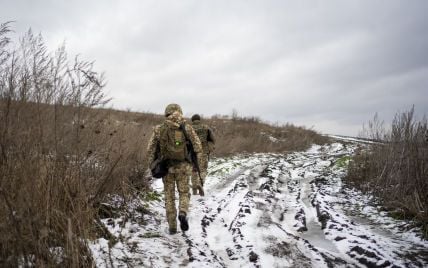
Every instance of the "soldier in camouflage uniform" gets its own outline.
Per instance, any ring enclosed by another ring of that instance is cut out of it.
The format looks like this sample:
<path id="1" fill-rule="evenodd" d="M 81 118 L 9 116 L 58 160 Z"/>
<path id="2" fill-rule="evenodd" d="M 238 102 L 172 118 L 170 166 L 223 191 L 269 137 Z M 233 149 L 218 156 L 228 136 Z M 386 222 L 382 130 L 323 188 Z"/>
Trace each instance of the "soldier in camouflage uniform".
<path id="1" fill-rule="evenodd" d="M 198 174 L 197 170 L 193 169 L 192 178 L 192 189 L 194 195 L 198 194 L 198 190 L 200 195 L 204 195 L 203 189 L 203 185 L 205 181 L 207 174 L 208 163 L 210 154 L 213 152 L 215 144 L 215 139 L 212 130 L 205 124 L 201 123 L 201 118 L 198 114 L 194 114 L 191 119 L 192 121 L 192 125 L 200 140 L 202 145 L 203 153 L 200 163 L 200 174 Z"/>
<path id="2" fill-rule="evenodd" d="M 175 104 L 169 104 L 165 110 L 165 115 L 166 119 L 163 124 L 156 126 L 150 139 L 147 150 L 148 154 L 148 163 L 151 166 L 155 159 L 159 158 L 167 162 L 168 174 L 163 178 L 165 197 L 166 216 L 168 221 L 170 234 L 175 234 L 177 231 L 177 213 L 175 201 L 175 187 L 176 185 L 179 193 L 179 213 L 178 217 L 182 231 L 187 231 L 189 228 L 187 217 L 190 197 L 189 190 L 189 178 L 191 174 L 193 166 L 186 154 L 185 159 L 172 159 L 171 155 L 176 154 L 182 146 L 186 144 L 186 139 L 180 126 L 184 126 L 186 133 L 192 144 L 199 163 L 202 156 L 202 147 L 198 137 L 191 125 L 186 123 L 182 115 L 182 111 L 179 105 Z M 169 135 L 168 133 L 172 133 L 173 141 L 177 148 L 167 149 L 171 147 L 166 146 Z"/>

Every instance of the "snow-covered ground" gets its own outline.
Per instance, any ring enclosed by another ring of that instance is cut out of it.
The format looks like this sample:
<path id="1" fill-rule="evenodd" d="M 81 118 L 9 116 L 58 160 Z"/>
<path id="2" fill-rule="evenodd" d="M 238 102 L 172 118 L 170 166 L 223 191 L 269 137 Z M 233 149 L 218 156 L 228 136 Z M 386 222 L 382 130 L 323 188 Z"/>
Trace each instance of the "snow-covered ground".
<path id="1" fill-rule="evenodd" d="M 135 200 L 128 205 L 127 212 L 112 218 L 102 219 L 103 223 L 117 240 L 109 241 L 103 238 L 92 241 L 90 245 L 97 266 L 102 267 L 428 267 L 428 243 L 420 238 L 417 231 L 410 223 L 390 218 L 371 198 L 355 190 L 342 186 L 342 178 L 345 174 L 344 165 L 359 143 L 348 142 L 322 146 L 314 146 L 307 151 L 285 155 L 275 154 L 263 154 L 245 155 L 213 160 L 210 165 L 205 187 L 205 197 L 192 196 L 189 217 L 190 231 L 169 236 L 165 216 L 161 179 L 153 182 L 154 193 L 149 200 Z"/>

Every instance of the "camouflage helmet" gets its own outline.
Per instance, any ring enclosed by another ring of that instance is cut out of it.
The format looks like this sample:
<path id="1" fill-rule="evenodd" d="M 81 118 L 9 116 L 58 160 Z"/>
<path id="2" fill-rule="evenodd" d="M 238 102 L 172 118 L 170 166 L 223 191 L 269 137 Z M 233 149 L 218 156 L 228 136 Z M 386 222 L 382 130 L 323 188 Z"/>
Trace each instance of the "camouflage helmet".
<path id="1" fill-rule="evenodd" d="M 182 110 L 180 106 L 177 104 L 169 104 L 165 109 L 165 116 L 167 117 L 173 113 L 177 111 L 181 114 L 182 114 Z"/>
<path id="2" fill-rule="evenodd" d="M 199 114 L 195 114 L 191 117 L 191 121 L 194 121 L 201 120 L 201 118 Z"/>

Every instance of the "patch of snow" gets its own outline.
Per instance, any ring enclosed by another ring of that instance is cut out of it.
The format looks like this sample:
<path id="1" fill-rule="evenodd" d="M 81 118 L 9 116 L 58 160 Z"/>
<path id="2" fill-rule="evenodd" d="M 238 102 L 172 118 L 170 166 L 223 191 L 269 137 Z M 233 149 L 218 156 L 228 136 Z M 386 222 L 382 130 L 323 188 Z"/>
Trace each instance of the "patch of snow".
<path id="1" fill-rule="evenodd" d="M 352 155 L 357 145 L 337 142 L 329 145 L 315 145 L 305 152 L 297 152 L 289 155 L 273 154 L 255 154 L 213 159 L 209 165 L 209 173 L 204 186 L 206 196 L 192 196 L 189 217 L 190 230 L 173 235 L 168 234 L 164 208 L 162 180 L 154 180 L 152 185 L 154 190 L 160 193 L 160 200 L 147 201 L 136 199 L 129 204 L 126 213 L 116 218 L 103 219 L 102 223 L 115 238 L 116 242 L 100 238 L 89 243 L 97 267 L 293 267 L 364 267 L 368 266 L 401 267 L 423 267 L 428 265 L 428 243 L 417 236 L 419 229 L 403 230 L 407 223 L 390 218 L 377 206 L 372 197 L 355 190 L 344 187 L 342 179 L 347 170 L 332 164 L 345 155 Z"/>

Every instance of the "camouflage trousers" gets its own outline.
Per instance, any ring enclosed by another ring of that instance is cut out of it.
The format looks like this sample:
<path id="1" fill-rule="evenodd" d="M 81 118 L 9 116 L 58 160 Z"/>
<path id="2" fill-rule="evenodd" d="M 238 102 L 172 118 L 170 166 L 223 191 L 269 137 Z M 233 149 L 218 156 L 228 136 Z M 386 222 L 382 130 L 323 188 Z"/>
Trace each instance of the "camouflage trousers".
<path id="1" fill-rule="evenodd" d="M 168 168 L 168 174 L 163 178 L 165 197 L 165 201 L 166 215 L 170 230 L 171 229 L 176 229 L 177 225 L 177 211 L 175 201 L 176 197 L 175 193 L 176 185 L 179 195 L 179 212 L 183 212 L 188 213 L 189 203 L 189 177 L 191 176 L 192 166 L 188 162 L 183 162 Z"/>
<path id="2" fill-rule="evenodd" d="M 202 158 L 201 160 L 200 158 L 200 173 L 202 181 L 200 180 L 199 175 L 196 169 L 194 168 L 192 173 L 192 177 L 191 179 L 193 192 L 195 192 L 198 187 L 203 185 L 205 183 L 205 179 L 207 175 L 208 161 L 208 155 L 204 154 Z"/>

